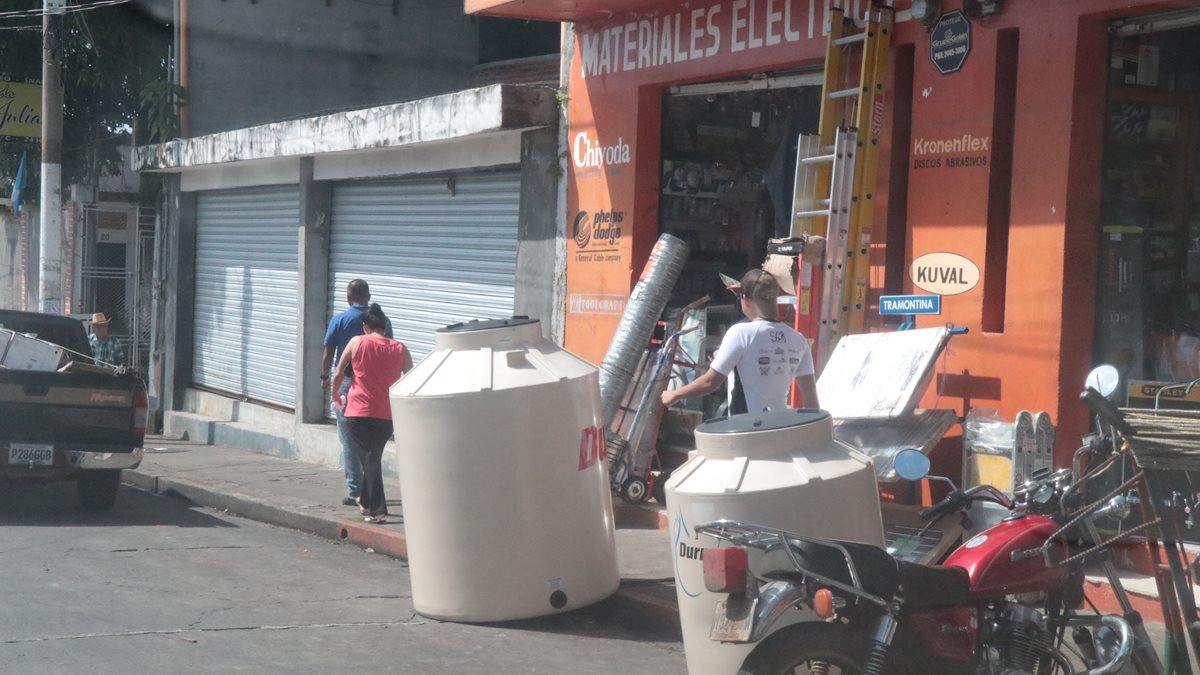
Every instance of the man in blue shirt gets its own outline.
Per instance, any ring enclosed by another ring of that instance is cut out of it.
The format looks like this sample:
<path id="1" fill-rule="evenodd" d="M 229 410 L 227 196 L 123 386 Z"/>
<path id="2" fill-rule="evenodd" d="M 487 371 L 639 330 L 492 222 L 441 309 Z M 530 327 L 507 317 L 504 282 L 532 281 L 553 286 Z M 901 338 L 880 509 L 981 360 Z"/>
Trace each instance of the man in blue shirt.
<path id="1" fill-rule="evenodd" d="M 352 338 L 363 334 L 362 316 L 367 312 L 371 297 L 368 283 L 361 279 L 354 279 L 347 285 L 347 300 L 349 308 L 330 319 L 324 341 L 323 363 L 320 377 L 324 387 L 328 387 L 331 370 Z M 351 450 L 342 408 L 335 408 L 339 439 L 342 445 L 342 459 L 348 491 L 348 495 L 341 501 L 345 505 L 354 505 L 358 497 L 363 474 L 363 468 L 357 454 Z M 352 385 L 353 373 L 351 369 L 342 385 L 340 393 L 344 398 Z M 394 338 L 390 322 L 385 332 L 388 338 Z"/>

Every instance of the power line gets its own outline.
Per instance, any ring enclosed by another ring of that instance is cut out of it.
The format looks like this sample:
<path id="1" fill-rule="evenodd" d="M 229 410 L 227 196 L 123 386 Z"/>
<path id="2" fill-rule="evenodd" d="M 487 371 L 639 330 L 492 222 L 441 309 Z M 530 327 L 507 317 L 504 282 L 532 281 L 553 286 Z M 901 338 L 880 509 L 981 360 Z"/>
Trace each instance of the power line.
<path id="1" fill-rule="evenodd" d="M 89 11 L 129 3 L 133 0 L 98 0 L 92 3 L 76 5 L 68 5 L 55 11 L 47 12 L 44 8 L 27 10 L 17 10 L 5 12 L 0 12 L 0 19 L 7 18 L 26 18 L 41 17 L 47 14 L 68 14 Z M 15 27 L 20 29 L 25 27 Z"/>

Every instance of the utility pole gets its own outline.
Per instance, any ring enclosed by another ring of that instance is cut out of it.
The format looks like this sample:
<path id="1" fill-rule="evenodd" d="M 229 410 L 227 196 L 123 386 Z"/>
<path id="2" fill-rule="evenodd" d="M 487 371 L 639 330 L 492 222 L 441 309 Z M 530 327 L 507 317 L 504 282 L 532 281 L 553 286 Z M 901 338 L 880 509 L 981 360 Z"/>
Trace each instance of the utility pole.
<path id="1" fill-rule="evenodd" d="M 65 0 L 44 0 L 43 33 L 42 116 L 39 267 L 38 305 L 41 312 L 57 314 L 62 313 L 62 146 L 63 124 L 63 86 L 61 74 L 62 26 Z"/>

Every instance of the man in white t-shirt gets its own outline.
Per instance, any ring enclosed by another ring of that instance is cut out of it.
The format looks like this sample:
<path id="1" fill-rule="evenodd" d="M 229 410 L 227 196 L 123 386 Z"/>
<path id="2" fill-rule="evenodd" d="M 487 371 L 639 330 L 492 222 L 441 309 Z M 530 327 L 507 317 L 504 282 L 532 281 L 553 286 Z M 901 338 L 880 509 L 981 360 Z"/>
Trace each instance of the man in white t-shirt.
<path id="1" fill-rule="evenodd" d="M 777 315 L 776 302 L 781 290 L 774 277 L 760 269 L 752 269 L 743 276 L 738 294 L 743 312 L 749 320 L 729 327 L 707 371 L 694 381 L 678 389 L 664 392 L 662 398 L 664 405 L 669 406 L 681 399 L 704 396 L 720 388 L 730 376 L 734 377 L 729 414 L 787 409 L 791 383 L 795 380 L 806 408 L 818 408 L 814 367 L 808 342 L 804 336 L 786 324 L 775 320 Z"/>

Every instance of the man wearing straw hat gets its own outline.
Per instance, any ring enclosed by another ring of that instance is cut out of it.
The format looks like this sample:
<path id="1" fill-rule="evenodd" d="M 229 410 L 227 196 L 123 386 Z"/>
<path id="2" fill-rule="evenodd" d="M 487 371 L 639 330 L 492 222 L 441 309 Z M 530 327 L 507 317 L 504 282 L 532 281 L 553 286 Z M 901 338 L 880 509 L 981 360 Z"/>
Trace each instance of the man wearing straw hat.
<path id="1" fill-rule="evenodd" d="M 125 365 L 125 355 L 119 339 L 109 334 L 110 319 L 102 312 L 93 314 L 90 322 L 91 330 L 89 341 L 93 356 L 97 361 L 120 366 Z"/>

